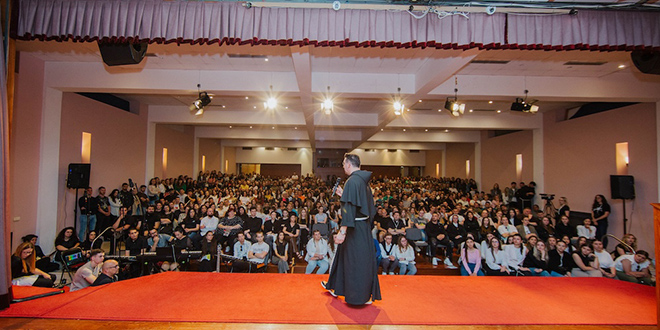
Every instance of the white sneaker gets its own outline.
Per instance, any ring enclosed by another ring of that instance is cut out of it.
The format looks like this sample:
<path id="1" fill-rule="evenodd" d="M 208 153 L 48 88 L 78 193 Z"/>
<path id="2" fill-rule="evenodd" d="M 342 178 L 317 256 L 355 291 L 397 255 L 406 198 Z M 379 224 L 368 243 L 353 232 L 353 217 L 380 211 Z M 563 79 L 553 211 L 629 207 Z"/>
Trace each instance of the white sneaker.
<path id="1" fill-rule="evenodd" d="M 382 275 L 387 275 L 387 273 L 386 272 L 382 272 Z"/>
<path id="2" fill-rule="evenodd" d="M 394 275 L 394 272 L 389 272 L 389 275 Z"/>
<path id="3" fill-rule="evenodd" d="M 457 269 L 457 267 L 453 265 L 450 259 L 448 258 L 446 258 L 444 262 L 444 263 L 446 267 L 446 268 L 453 269 Z"/>
<path id="4" fill-rule="evenodd" d="M 435 257 L 433 257 L 432 261 L 432 265 L 435 266 L 437 266 L 439 261 L 439 259 Z"/>

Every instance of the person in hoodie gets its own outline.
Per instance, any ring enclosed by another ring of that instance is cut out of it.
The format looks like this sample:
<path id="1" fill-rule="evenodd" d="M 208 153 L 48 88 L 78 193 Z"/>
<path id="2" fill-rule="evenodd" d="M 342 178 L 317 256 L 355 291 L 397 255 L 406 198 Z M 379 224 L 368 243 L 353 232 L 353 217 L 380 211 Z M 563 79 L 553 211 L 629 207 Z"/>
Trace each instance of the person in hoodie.
<path id="1" fill-rule="evenodd" d="M 334 296 L 344 296 L 346 303 L 353 305 L 369 304 L 376 300 L 381 300 L 380 289 L 377 274 L 377 267 L 371 232 L 372 219 L 376 212 L 373 196 L 369 184 L 372 172 L 360 170 L 360 161 L 359 156 L 352 154 L 345 154 L 343 164 L 344 171 L 349 176 L 343 188 L 338 186 L 336 193 L 340 197 L 342 217 L 339 231 L 334 242 L 339 244 L 327 283 L 322 281 L 322 286 Z"/>

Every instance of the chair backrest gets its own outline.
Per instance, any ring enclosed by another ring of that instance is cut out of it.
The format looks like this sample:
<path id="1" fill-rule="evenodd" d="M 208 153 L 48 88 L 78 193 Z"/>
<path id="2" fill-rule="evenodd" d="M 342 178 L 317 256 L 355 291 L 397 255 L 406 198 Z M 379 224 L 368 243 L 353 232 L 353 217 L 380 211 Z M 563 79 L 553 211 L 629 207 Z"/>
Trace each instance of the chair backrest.
<path id="1" fill-rule="evenodd" d="M 415 241 L 422 240 L 423 238 L 422 234 L 420 229 L 413 227 L 406 229 L 406 239 L 409 241 Z"/>
<path id="2" fill-rule="evenodd" d="M 326 223 L 317 223 L 312 226 L 312 234 L 315 230 L 319 230 L 320 234 L 324 237 L 328 237 L 329 230 L 328 229 L 328 224 Z"/>

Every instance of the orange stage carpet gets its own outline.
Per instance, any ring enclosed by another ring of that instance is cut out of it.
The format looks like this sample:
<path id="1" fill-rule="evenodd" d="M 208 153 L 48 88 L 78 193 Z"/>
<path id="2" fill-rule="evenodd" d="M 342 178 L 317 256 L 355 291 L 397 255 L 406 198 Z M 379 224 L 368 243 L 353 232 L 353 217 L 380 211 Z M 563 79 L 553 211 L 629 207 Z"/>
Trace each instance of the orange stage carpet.
<path id="1" fill-rule="evenodd" d="M 56 318 L 65 319 L 210 322 L 241 323 L 361 324 L 422 324 L 426 325 L 471 324 L 497 325 L 506 324 L 567 324 L 590 325 L 606 324 L 623 325 L 656 325 L 656 301 L 654 288 L 610 279 L 568 278 L 512 278 L 440 276 L 380 276 L 383 300 L 371 305 L 352 307 L 331 296 L 321 288 L 320 281 L 326 279 L 328 275 L 274 274 L 183 273 L 164 273 L 15 304 L 0 313 L 2 317 Z"/>

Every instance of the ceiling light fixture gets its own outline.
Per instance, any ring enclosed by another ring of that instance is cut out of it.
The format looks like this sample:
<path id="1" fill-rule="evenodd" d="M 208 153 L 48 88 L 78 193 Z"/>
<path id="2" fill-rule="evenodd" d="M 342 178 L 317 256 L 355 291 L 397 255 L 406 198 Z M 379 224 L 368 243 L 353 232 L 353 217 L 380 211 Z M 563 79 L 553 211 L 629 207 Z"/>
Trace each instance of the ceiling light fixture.
<path id="1" fill-rule="evenodd" d="M 332 100 L 330 96 L 330 86 L 327 86 L 327 94 L 324 101 L 321 104 L 321 105 L 322 112 L 323 110 L 326 115 L 330 115 L 333 111 L 334 109 L 334 105 Z"/>
<path id="2" fill-rule="evenodd" d="M 273 89 L 271 84 L 270 87 L 270 92 L 269 97 L 265 103 L 264 101 L 264 108 L 268 110 L 274 110 L 277 106 L 277 100 L 273 95 Z"/>
<path id="3" fill-rule="evenodd" d="M 457 94 L 458 90 L 457 85 L 457 77 L 455 77 L 455 86 L 454 93 L 455 93 L 454 97 L 447 97 L 444 108 L 452 112 L 449 113 L 454 117 L 457 117 L 465 113 L 465 104 L 461 103 L 458 102 Z"/>
<path id="4" fill-rule="evenodd" d="M 200 91 L 201 85 L 197 83 L 198 93 L 198 98 L 191 104 L 189 108 L 191 112 L 195 112 L 194 114 L 197 116 L 202 115 L 204 112 L 204 107 L 211 103 L 211 98 L 206 91 Z"/>
<path id="5" fill-rule="evenodd" d="M 398 116 L 402 115 L 403 112 L 405 107 L 401 100 L 400 93 L 401 89 L 400 86 L 397 90 L 397 95 L 394 102 L 393 103 L 394 114 Z"/>
<path id="6" fill-rule="evenodd" d="M 525 97 L 523 98 L 516 98 L 514 102 L 511 105 L 510 111 L 512 111 L 534 113 L 538 112 L 539 108 L 538 106 L 533 104 L 538 101 L 535 100 L 531 102 L 527 102 L 528 90 L 525 90 Z"/>

